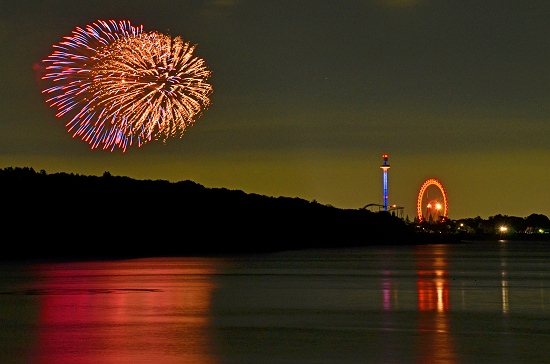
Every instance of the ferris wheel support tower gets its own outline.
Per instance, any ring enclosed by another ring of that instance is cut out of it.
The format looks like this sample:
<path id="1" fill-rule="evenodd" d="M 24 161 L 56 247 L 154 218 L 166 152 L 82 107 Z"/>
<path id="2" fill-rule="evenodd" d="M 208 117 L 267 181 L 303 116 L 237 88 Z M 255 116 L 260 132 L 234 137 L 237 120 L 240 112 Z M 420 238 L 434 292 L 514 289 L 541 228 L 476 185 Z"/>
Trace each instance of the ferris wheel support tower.
<path id="1" fill-rule="evenodd" d="M 388 211 L 388 168 L 389 170 L 390 166 L 388 163 L 388 157 L 387 153 L 382 155 L 383 160 L 383 164 L 379 167 L 382 169 L 383 173 L 383 207 L 384 211 Z"/>

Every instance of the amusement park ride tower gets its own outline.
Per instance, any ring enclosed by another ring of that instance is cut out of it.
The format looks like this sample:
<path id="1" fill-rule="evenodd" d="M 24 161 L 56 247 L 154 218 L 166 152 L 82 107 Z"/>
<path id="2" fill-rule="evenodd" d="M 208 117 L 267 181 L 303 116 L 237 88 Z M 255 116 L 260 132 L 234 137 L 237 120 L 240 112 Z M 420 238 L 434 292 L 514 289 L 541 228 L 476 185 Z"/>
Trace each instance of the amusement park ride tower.
<path id="1" fill-rule="evenodd" d="M 389 170 L 390 166 L 388 163 L 388 157 L 387 153 L 382 155 L 383 160 L 383 164 L 379 167 L 382 169 L 383 173 L 383 210 L 388 212 L 388 168 Z"/>

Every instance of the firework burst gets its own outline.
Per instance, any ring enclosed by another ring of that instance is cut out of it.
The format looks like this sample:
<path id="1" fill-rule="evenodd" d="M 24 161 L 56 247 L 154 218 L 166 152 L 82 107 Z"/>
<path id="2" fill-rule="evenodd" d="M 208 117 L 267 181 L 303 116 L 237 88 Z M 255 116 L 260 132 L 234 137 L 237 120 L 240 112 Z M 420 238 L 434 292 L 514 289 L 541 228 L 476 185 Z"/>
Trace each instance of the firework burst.
<path id="1" fill-rule="evenodd" d="M 127 21 L 110 21 L 97 22 L 75 30 L 61 42 L 54 46 L 54 52 L 45 59 L 46 73 L 42 78 L 51 82 L 51 86 L 42 91 L 49 96 L 45 102 L 58 109 L 56 117 L 68 117 L 67 127 L 74 137 L 78 136 L 90 144 L 91 148 L 114 149 L 119 148 L 125 151 L 127 147 L 135 143 L 140 146 L 149 141 L 159 139 L 165 140 L 170 137 L 182 137 L 187 127 L 193 124 L 210 104 L 209 97 L 214 90 L 207 81 L 212 72 L 206 67 L 204 60 L 193 55 L 196 46 L 184 41 L 181 37 L 173 37 L 154 31 L 144 31 L 142 26 L 133 26 Z"/>

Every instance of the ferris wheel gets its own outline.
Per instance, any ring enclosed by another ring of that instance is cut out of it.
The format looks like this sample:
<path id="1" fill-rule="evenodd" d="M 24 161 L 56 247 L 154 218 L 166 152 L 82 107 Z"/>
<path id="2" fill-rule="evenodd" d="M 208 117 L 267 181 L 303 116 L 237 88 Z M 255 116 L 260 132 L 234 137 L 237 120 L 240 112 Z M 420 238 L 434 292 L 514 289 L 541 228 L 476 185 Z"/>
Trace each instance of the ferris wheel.
<path id="1" fill-rule="evenodd" d="M 417 216 L 420 223 L 427 220 L 437 221 L 441 218 L 446 218 L 448 215 L 448 201 L 446 192 L 443 186 L 439 180 L 431 178 L 425 181 L 422 185 L 419 192 L 417 200 Z M 435 186 L 437 194 L 433 194 L 431 195 L 428 193 L 432 186 Z"/>

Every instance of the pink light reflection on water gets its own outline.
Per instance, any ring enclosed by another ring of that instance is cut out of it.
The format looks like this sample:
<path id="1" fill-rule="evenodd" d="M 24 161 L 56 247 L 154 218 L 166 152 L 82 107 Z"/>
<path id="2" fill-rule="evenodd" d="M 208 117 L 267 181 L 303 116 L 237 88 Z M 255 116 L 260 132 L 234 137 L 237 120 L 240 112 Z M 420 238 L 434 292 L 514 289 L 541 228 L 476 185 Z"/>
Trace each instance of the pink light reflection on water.
<path id="1" fill-rule="evenodd" d="M 145 260 L 136 273 L 136 260 L 132 261 L 132 271 L 128 271 L 125 261 L 67 263 L 55 265 L 34 266 L 37 284 L 32 292 L 40 297 L 40 313 L 37 324 L 39 329 L 33 357 L 40 363 L 206 363 L 215 363 L 209 330 L 211 294 L 215 286 L 211 279 L 215 269 L 211 261 L 196 259 L 155 260 L 155 265 Z"/>

